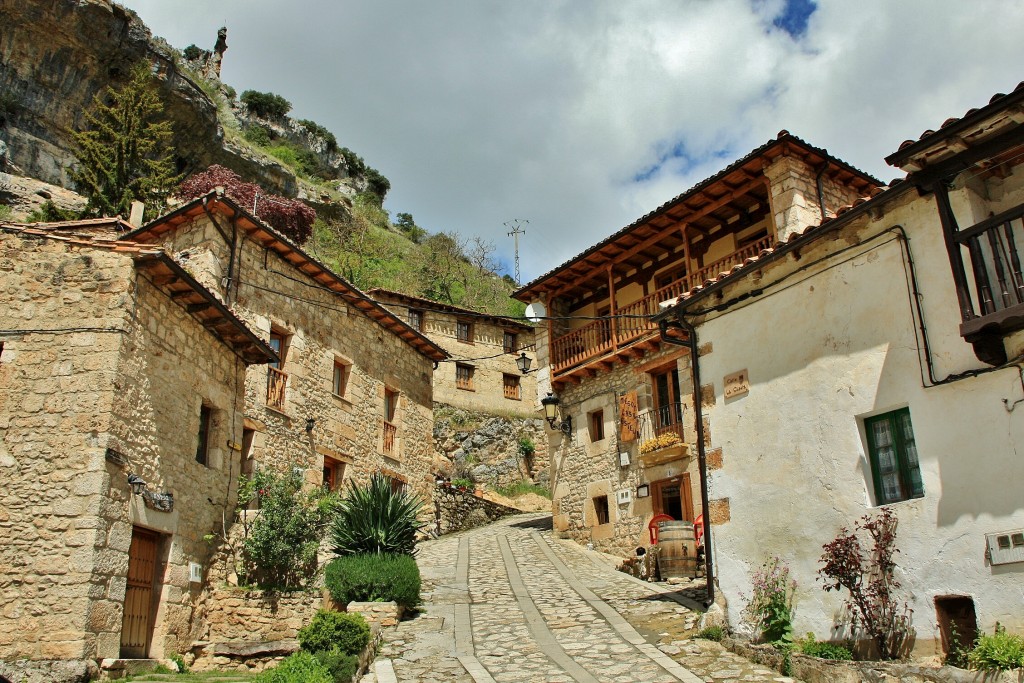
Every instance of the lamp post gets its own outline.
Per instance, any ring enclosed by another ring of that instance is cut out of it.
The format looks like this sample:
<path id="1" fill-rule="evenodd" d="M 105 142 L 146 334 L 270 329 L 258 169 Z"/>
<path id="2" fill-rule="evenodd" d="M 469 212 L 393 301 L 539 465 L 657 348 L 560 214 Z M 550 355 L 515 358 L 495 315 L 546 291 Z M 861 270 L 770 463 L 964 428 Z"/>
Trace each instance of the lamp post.
<path id="1" fill-rule="evenodd" d="M 530 370 L 531 365 L 532 361 L 525 353 L 526 352 L 521 352 L 520 356 L 516 358 L 516 363 L 517 367 L 522 374 L 527 374 Z"/>
<path id="2" fill-rule="evenodd" d="M 545 418 L 552 429 L 556 429 L 568 434 L 571 430 L 571 416 L 562 417 L 560 423 L 556 424 L 560 417 L 560 412 L 559 407 L 560 403 L 559 399 L 550 392 L 540 400 L 544 409 Z"/>

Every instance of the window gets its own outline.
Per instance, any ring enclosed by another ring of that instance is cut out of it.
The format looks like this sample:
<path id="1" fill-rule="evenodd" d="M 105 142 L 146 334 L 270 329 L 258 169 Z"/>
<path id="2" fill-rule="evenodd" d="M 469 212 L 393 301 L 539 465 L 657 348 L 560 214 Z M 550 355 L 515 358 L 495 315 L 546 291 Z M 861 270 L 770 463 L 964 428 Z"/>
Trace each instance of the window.
<path id="1" fill-rule="evenodd" d="M 609 522 L 609 510 L 608 497 L 606 494 L 601 496 L 597 496 L 592 499 L 595 513 L 595 521 L 597 525 L 608 524 Z"/>
<path id="2" fill-rule="evenodd" d="M 335 395 L 340 396 L 345 396 L 350 375 L 351 365 L 339 359 L 335 359 L 333 365 L 333 369 L 332 390 Z"/>
<path id="3" fill-rule="evenodd" d="M 404 493 L 407 487 L 406 483 L 403 479 L 396 477 L 388 477 L 392 493 Z"/>
<path id="4" fill-rule="evenodd" d="M 464 390 L 473 390 L 473 381 L 474 367 L 469 365 L 461 364 L 456 364 L 456 388 Z"/>
<path id="5" fill-rule="evenodd" d="M 273 369 L 281 370 L 285 360 L 285 355 L 287 351 L 287 334 L 275 328 L 273 328 L 270 334 L 269 345 L 274 352 L 278 356 L 279 360 L 267 364 Z"/>
<path id="6" fill-rule="evenodd" d="M 207 465 L 208 457 L 209 438 L 212 419 L 212 409 L 206 405 L 202 405 L 200 411 L 198 441 L 195 459 L 200 464 Z"/>
<path id="7" fill-rule="evenodd" d="M 386 388 L 384 395 L 384 418 L 387 422 L 394 423 L 396 418 L 399 396 L 399 392 Z"/>
<path id="8" fill-rule="evenodd" d="M 591 442 L 601 441 L 605 438 L 604 429 L 603 410 L 599 410 L 588 413 L 588 422 L 589 434 Z"/>
<path id="9" fill-rule="evenodd" d="M 866 419 L 864 422 L 871 462 L 877 504 L 881 505 L 924 496 L 924 492 L 916 445 L 911 423 L 909 408 L 905 408 Z"/>
<path id="10" fill-rule="evenodd" d="M 464 321 L 457 321 L 457 340 L 466 343 L 473 343 L 473 327 L 472 323 Z"/>
<path id="11" fill-rule="evenodd" d="M 503 374 L 504 397 L 508 399 L 517 400 L 521 400 L 520 376 L 508 374 Z"/>
<path id="12" fill-rule="evenodd" d="M 288 375 L 282 370 L 287 352 L 288 336 L 285 331 L 272 327 L 268 344 L 278 357 L 278 361 L 268 363 L 267 405 L 277 410 L 283 411 L 285 407 L 285 401 Z"/>
<path id="13" fill-rule="evenodd" d="M 323 475 L 323 487 L 329 491 L 336 491 L 342 486 L 344 475 L 345 463 L 328 456 L 324 456 Z"/>
<path id="14" fill-rule="evenodd" d="M 518 337 L 517 333 L 505 331 L 503 337 L 503 349 L 506 354 L 515 354 L 518 349 Z"/>
<path id="15" fill-rule="evenodd" d="M 418 331 L 423 331 L 424 317 L 423 311 L 415 309 L 409 309 L 408 314 L 408 321 L 409 325 Z"/>

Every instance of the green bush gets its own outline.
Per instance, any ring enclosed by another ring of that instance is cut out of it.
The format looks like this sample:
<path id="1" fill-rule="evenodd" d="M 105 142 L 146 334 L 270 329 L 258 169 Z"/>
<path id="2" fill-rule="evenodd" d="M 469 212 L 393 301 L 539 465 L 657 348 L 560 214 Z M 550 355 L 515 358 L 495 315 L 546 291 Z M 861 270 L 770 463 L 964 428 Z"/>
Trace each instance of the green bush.
<path id="1" fill-rule="evenodd" d="M 314 654 L 338 649 L 343 654 L 360 654 L 370 641 L 370 628 L 365 619 L 359 614 L 323 610 L 319 610 L 309 624 L 298 630 L 298 639 L 302 649 Z"/>
<path id="2" fill-rule="evenodd" d="M 367 485 L 350 484 L 338 505 L 332 528 L 333 551 L 339 555 L 366 553 L 394 553 L 415 554 L 416 533 L 424 526 L 417 518 L 423 504 L 418 497 L 404 490 L 394 490 L 389 479 L 378 473 L 373 475 Z"/>
<path id="3" fill-rule="evenodd" d="M 172 653 L 169 658 L 176 664 L 179 673 L 189 673 L 190 670 L 183 657 L 183 656 L 177 653 Z"/>
<path id="4" fill-rule="evenodd" d="M 694 637 L 700 639 L 704 639 L 719 642 L 724 639 L 725 633 L 723 627 L 719 626 L 710 626 L 703 629 L 697 633 Z"/>
<path id="5" fill-rule="evenodd" d="M 223 87 L 223 91 L 225 95 L 229 101 L 233 101 L 237 96 L 237 92 L 234 87 L 225 84 Z"/>
<path id="6" fill-rule="evenodd" d="M 416 607 L 420 602 L 421 577 L 415 559 L 408 555 L 398 554 L 374 554 L 340 556 L 327 564 L 325 572 L 325 584 L 335 601 L 344 604 L 351 602 L 382 602 L 393 601 L 407 608 Z"/>
<path id="7" fill-rule="evenodd" d="M 967 656 L 971 668 L 984 671 L 1009 670 L 1019 668 L 1024 668 L 1024 638 L 1018 635 L 1007 633 L 1004 627 L 997 623 L 995 631 L 992 635 L 982 635 L 978 638 L 974 648 Z"/>
<path id="8" fill-rule="evenodd" d="M 266 670 L 254 678 L 254 683 L 334 683 L 334 679 L 328 670 L 312 653 L 299 651 L 286 658 L 277 666 Z"/>
<path id="9" fill-rule="evenodd" d="M 320 663 L 329 671 L 332 676 L 335 683 L 350 683 L 358 670 L 359 666 L 359 656 L 352 654 L 347 654 L 336 648 L 329 650 L 320 652 L 315 655 Z"/>
<path id="10" fill-rule="evenodd" d="M 323 126 L 311 120 L 305 119 L 301 119 L 296 122 L 304 127 L 310 134 L 320 138 L 325 142 L 328 151 L 338 151 L 337 139 L 333 133 Z"/>
<path id="11" fill-rule="evenodd" d="M 528 436 L 524 435 L 519 438 L 518 443 L 518 449 L 521 455 L 528 457 L 535 453 L 536 446 L 533 440 Z"/>
<path id="12" fill-rule="evenodd" d="M 183 51 L 184 56 L 187 60 L 192 61 L 199 59 L 202 55 L 203 51 L 198 47 L 194 44 L 189 44 Z"/>
<path id="13" fill-rule="evenodd" d="M 277 118 L 284 117 L 291 109 L 292 104 L 284 98 L 274 93 L 247 90 L 242 93 L 240 100 L 249 111 L 261 117 L 272 117 Z"/>
<path id="14" fill-rule="evenodd" d="M 248 127 L 243 134 L 244 139 L 254 145 L 261 147 L 265 147 L 269 146 L 272 140 L 271 131 L 266 127 L 258 124 Z"/>
<path id="15" fill-rule="evenodd" d="M 827 642 L 822 642 L 816 641 L 813 633 L 808 633 L 806 638 L 799 643 L 799 649 L 801 653 L 811 656 L 830 660 L 849 661 L 853 659 L 852 652 L 845 646 Z"/>
<path id="16" fill-rule="evenodd" d="M 500 486 L 495 489 L 496 492 L 506 497 L 513 498 L 526 494 L 535 494 L 550 499 L 552 495 L 550 490 L 544 486 L 526 481 L 521 481 L 505 486 Z"/>
<path id="17" fill-rule="evenodd" d="M 25 222 L 31 223 L 42 222 L 60 222 L 64 221 L 75 220 L 81 217 L 78 212 L 59 208 L 51 200 L 47 200 L 41 206 L 30 213 Z"/>

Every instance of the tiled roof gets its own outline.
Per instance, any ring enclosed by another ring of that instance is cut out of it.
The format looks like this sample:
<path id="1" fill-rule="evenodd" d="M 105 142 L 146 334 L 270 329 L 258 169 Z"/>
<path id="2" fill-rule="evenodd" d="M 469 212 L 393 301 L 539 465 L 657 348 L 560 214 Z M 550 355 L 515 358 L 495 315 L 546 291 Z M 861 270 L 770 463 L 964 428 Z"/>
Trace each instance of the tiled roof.
<path id="1" fill-rule="evenodd" d="M 828 232 L 847 223 L 857 216 L 866 212 L 871 206 L 891 198 L 896 194 L 911 189 L 910 185 L 897 181 L 888 188 L 879 188 L 868 197 L 861 197 L 852 203 L 839 208 L 834 216 L 827 217 L 818 224 L 806 226 L 802 231 L 791 233 L 785 242 L 781 242 L 772 248 L 764 249 L 758 254 L 748 258 L 743 262 L 710 278 L 674 299 L 662 303 L 664 310 L 655 319 L 666 317 L 671 309 L 683 303 L 691 303 L 732 281 L 736 281 L 763 265 L 774 256 L 779 256 L 803 244 L 823 236 Z"/>
<path id="2" fill-rule="evenodd" d="M 308 254 L 294 242 L 252 214 L 229 196 L 215 189 L 157 218 L 125 236 L 133 240 L 150 241 L 209 210 L 217 210 L 243 221 L 238 224 L 265 247 L 274 251 L 299 271 L 320 285 L 339 295 L 349 304 L 411 346 L 421 354 L 436 362 L 448 358 L 449 354 L 424 335 L 407 324 L 403 319 L 373 300 L 360 290 L 321 262 Z"/>
<path id="3" fill-rule="evenodd" d="M 392 298 L 417 305 L 413 307 L 429 308 L 435 310 L 470 315 L 476 318 L 493 321 L 500 325 L 514 327 L 525 330 L 532 330 L 532 327 L 520 321 L 507 317 L 488 314 L 436 301 L 426 298 L 407 294 L 383 288 L 374 288 L 367 291 L 369 296 L 386 300 L 379 303 L 388 304 L 387 298 Z"/>
<path id="4" fill-rule="evenodd" d="M 816 147 L 785 130 L 781 130 L 775 138 L 758 147 L 718 172 L 697 183 L 687 190 L 659 206 L 586 250 L 536 278 L 513 293 L 512 297 L 517 297 L 565 268 L 610 244 L 669 208 L 699 193 L 714 183 L 729 175 L 776 146 L 788 142 L 793 142 L 816 153 L 855 174 L 880 186 L 882 183 L 865 172 L 831 155 L 826 149 Z"/>
<path id="5" fill-rule="evenodd" d="M 992 96 L 988 104 L 983 107 L 970 109 L 961 117 L 955 117 L 947 118 L 941 125 L 938 130 L 925 130 L 916 140 L 910 139 L 904 141 L 899 147 L 898 151 L 886 157 L 885 161 L 892 166 L 902 166 L 909 158 L 942 140 L 955 135 L 963 130 L 975 125 L 994 113 L 1017 102 L 1024 101 L 1024 80 L 1009 94 L 998 93 Z"/>
<path id="6" fill-rule="evenodd" d="M 261 364 L 277 360 L 275 352 L 240 319 L 231 312 L 216 296 L 197 281 L 165 252 L 162 248 L 133 241 L 75 235 L 60 234 L 46 226 L 40 227 L 35 224 L 9 224 L 0 224 L 0 231 L 25 236 L 35 237 L 83 248 L 99 249 L 132 257 L 138 269 L 151 272 L 163 281 L 158 285 L 155 277 L 151 282 L 248 364 Z M 75 228 L 74 222 L 66 222 L 65 228 Z M 95 226 L 95 222 L 86 224 L 86 228 Z"/>
<path id="7" fill-rule="evenodd" d="M 119 216 L 113 217 L 105 217 L 52 222 L 22 223 L 14 223 L 8 224 L 32 228 L 37 230 L 56 231 L 75 230 L 89 231 L 98 228 L 107 227 L 116 228 L 119 232 L 126 233 L 136 228 Z"/>

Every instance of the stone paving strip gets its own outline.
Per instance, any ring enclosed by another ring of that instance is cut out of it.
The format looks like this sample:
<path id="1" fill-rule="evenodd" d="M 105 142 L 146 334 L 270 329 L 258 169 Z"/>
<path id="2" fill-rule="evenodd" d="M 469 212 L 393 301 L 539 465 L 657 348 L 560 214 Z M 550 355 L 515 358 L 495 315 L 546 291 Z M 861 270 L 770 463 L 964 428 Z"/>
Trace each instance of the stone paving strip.
<path id="1" fill-rule="evenodd" d="M 550 682 L 555 683 L 671 683 L 789 682 L 793 680 L 725 651 L 718 643 L 689 639 L 699 617 L 699 587 L 675 591 L 642 582 L 617 571 L 602 559 L 568 542 L 556 540 L 544 529 L 547 515 L 522 515 L 478 529 L 422 543 L 417 558 L 423 578 L 423 609 L 417 617 L 401 622 L 396 629 L 386 629 L 379 657 L 362 683 L 388 683 L 400 681 L 498 683 Z"/>

